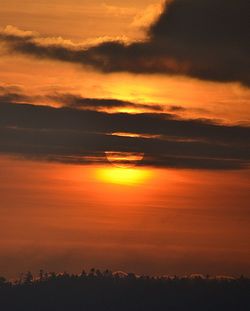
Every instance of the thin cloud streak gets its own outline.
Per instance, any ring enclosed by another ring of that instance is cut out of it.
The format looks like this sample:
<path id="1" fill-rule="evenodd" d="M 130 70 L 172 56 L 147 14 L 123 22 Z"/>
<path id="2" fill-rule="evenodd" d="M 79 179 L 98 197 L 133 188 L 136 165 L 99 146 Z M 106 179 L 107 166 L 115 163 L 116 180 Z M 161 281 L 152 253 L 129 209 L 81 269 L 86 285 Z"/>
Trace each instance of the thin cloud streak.
<path id="1" fill-rule="evenodd" d="M 73 94 L 55 94 L 53 95 L 48 95 L 48 99 L 55 101 L 68 107 L 79 109 L 96 110 L 105 108 L 109 109 L 120 108 L 130 108 L 139 110 L 156 111 L 162 112 L 165 109 L 160 105 L 151 105 L 135 103 L 127 101 L 119 100 L 115 99 L 95 98 L 86 98 L 79 95 Z"/>

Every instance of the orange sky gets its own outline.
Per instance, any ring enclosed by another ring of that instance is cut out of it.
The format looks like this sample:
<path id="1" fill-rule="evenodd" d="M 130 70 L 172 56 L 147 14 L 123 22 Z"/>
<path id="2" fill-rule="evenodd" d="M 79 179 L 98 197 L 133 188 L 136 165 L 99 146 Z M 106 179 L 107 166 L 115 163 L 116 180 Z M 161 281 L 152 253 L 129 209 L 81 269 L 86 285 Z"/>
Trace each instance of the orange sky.
<path id="1" fill-rule="evenodd" d="M 185 77 L 175 76 L 171 77 L 160 75 L 139 75 L 120 73 L 105 75 L 81 66 L 46 60 L 41 60 L 19 55 L 4 55 L 0 60 L 0 80 L 5 85 L 17 85 L 22 88 L 24 92 L 34 95 L 38 95 L 51 92 L 68 92 L 80 94 L 86 97 L 111 98 L 135 101 L 141 103 L 160 103 L 165 106 L 172 105 L 188 108 L 187 112 L 183 113 L 182 117 L 197 117 L 213 119 L 228 123 L 239 123 L 250 124 L 250 93 L 249 88 L 244 87 L 237 83 L 224 83 L 201 81 Z M 97 1 L 67 1 L 56 0 L 50 1 L 36 1 L 0 0 L 1 7 L 0 18 L 0 29 L 8 29 L 15 32 L 16 27 L 22 31 L 30 31 L 37 32 L 48 41 L 62 42 L 64 39 L 74 43 L 97 42 L 103 38 L 121 38 L 129 41 L 142 40 L 145 36 L 146 26 L 153 22 L 161 9 L 163 1 L 143 0 L 128 1 L 116 0 L 103 2 Z"/>
<path id="2" fill-rule="evenodd" d="M 113 167 L 104 168 L 49 164 L 16 160 L 5 157 L 1 159 L 0 177 L 2 181 L 0 187 L 1 206 L 0 210 L 2 219 L 0 235 L 1 251 L 0 272 L 12 277 L 28 269 L 35 271 L 41 267 L 48 270 L 64 270 L 78 272 L 83 268 L 97 267 L 128 270 L 140 273 L 165 274 L 178 274 L 201 273 L 239 275 L 241 273 L 249 274 L 249 219 L 248 203 L 249 184 L 248 179 L 249 171 L 243 173 L 235 172 L 220 173 L 216 172 L 181 170 L 158 170 L 146 168 L 142 179 L 129 182 L 121 178 L 118 183 L 100 178 L 99 170 L 108 169 L 112 171 Z"/>
<path id="3" fill-rule="evenodd" d="M 1 0 L 1 11 L 0 16 L 1 22 L 1 26 L 12 25 L 22 29 L 35 30 L 41 33 L 51 36 L 61 36 L 67 39 L 83 40 L 84 39 L 108 36 L 129 36 L 134 38 L 140 36 L 140 29 L 135 33 L 135 27 L 144 26 L 153 19 L 159 11 L 162 1 L 142 0 L 112 0 L 104 1 L 94 0 L 90 1 L 84 0 L 57 0 L 45 1 L 41 0 L 35 1 L 25 0 L 21 2 L 17 0 Z"/>
<path id="4" fill-rule="evenodd" d="M 116 168 L 109 163 L 101 165 L 78 165 L 47 162 L 20 154 L 14 156 L 0 150 L 0 275 L 12 277 L 23 271 L 43 268 L 48 270 L 80 272 L 83 267 L 96 267 L 156 274 L 180 274 L 201 273 L 238 275 L 242 273 L 250 275 L 249 215 L 249 170 L 219 170 L 159 168 L 148 166 L 141 166 L 128 169 Z M 236 81 L 230 83 L 200 80 L 186 76 L 166 75 L 162 74 L 102 73 L 90 67 L 44 58 L 39 59 L 28 55 L 6 52 L 6 46 L 0 42 L 0 89 L 17 88 L 19 92 L 30 98 L 27 104 L 57 106 L 56 102 L 47 95 L 54 94 L 76 94 L 85 98 L 112 99 L 128 101 L 138 104 L 161 105 L 163 112 L 169 112 L 172 107 L 182 108 L 174 112 L 179 119 L 208 119 L 219 124 L 250 126 L 250 88 Z M 122 40 L 126 43 L 145 40 L 147 27 L 156 20 L 163 7 L 163 1 L 145 0 L 111 0 L 107 1 L 67 0 L 0 0 L 0 31 L 24 36 L 23 31 L 29 31 L 45 44 L 58 43 L 64 45 L 88 45 L 116 39 Z M 110 112 L 145 112 L 144 108 L 126 108 L 115 108 Z M 246 146 L 246 158 L 249 153 Z"/>

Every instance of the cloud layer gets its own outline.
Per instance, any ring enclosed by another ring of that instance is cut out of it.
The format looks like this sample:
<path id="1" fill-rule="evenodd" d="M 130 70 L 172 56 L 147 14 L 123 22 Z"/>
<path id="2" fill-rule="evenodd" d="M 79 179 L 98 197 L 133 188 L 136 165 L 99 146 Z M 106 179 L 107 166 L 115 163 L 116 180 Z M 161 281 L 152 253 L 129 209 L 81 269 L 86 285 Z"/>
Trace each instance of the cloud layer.
<path id="1" fill-rule="evenodd" d="M 201 79 L 226 82 L 231 81 L 237 81 L 250 86 L 250 65 L 249 20 L 250 2 L 246 0 L 202 0 L 174 0 L 166 4 L 163 12 L 158 19 L 148 30 L 148 41 L 129 44 L 111 41 L 102 43 L 88 48 L 86 47 L 66 45 L 58 43 L 46 45 L 36 34 L 4 31 L 0 33 L 0 40 L 5 42 L 11 51 L 30 55 L 40 58 L 47 58 L 90 66 L 104 72 L 119 72 L 176 74 L 185 75 Z"/>
<path id="2" fill-rule="evenodd" d="M 6 95 L 5 99 L 0 100 L 0 152 L 17 154 L 28 157 L 74 163 L 105 162 L 105 151 L 130 152 L 145 152 L 144 165 L 171 167 L 226 169 L 248 168 L 250 157 L 250 146 L 249 142 L 250 128 L 241 126 L 230 126 L 215 124 L 207 120 L 180 120 L 175 115 L 160 113 L 139 113 L 135 114 L 121 113 L 110 113 L 73 107 L 64 107 L 58 108 L 21 103 L 15 103 L 15 98 Z M 129 138 L 130 133 L 137 134 Z M 129 135 L 118 135 L 124 133 Z M 95 99 L 89 100 L 95 102 Z"/>

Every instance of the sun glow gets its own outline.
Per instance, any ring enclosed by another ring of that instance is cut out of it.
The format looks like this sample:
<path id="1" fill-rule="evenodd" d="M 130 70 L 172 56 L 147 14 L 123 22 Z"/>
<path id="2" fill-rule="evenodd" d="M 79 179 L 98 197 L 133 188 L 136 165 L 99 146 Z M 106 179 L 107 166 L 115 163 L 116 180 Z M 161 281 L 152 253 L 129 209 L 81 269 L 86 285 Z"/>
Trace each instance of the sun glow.
<path id="1" fill-rule="evenodd" d="M 124 185 L 132 185 L 130 186 L 138 185 L 143 183 L 149 178 L 150 174 L 149 170 L 145 169 L 137 168 L 130 168 L 108 167 L 104 167 L 102 168 L 98 168 L 96 172 L 96 174 L 97 178 L 103 182 L 108 183 Z"/>

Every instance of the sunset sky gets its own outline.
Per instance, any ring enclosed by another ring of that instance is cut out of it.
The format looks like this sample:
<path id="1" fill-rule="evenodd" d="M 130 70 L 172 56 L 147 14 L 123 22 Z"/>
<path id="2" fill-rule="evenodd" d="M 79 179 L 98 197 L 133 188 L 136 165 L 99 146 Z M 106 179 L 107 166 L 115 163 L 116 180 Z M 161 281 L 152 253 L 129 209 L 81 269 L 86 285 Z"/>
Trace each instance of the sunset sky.
<path id="1" fill-rule="evenodd" d="M 0 247 L 0 275 L 15 277 L 20 272 L 39 269 L 76 272 L 94 267 L 130 271 L 141 274 L 174 275 L 187 275 L 193 273 L 220 275 L 250 275 L 250 138 L 250 63 L 249 18 L 250 4 L 248 0 L 170 0 L 166 1 L 146 0 L 35 0 L 0 0 Z"/>

